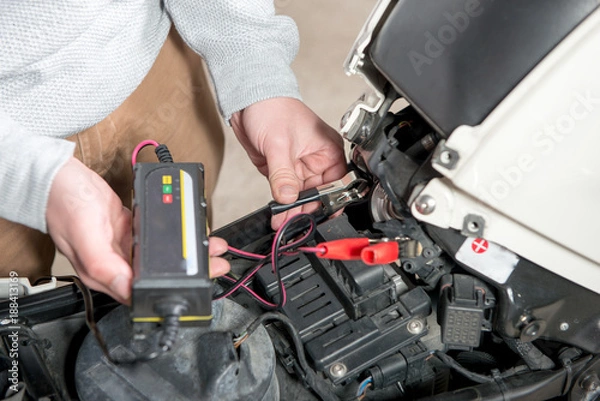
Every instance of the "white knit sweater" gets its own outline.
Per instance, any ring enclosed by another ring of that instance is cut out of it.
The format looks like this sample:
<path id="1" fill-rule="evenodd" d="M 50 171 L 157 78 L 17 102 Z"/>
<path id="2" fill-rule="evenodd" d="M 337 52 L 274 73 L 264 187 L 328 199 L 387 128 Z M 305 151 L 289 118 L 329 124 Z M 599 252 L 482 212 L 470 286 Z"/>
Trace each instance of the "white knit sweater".
<path id="1" fill-rule="evenodd" d="M 45 210 L 52 181 L 57 172 L 72 155 L 74 146 L 64 138 L 91 126 L 102 120 L 120 105 L 139 85 L 156 59 L 172 23 L 189 46 L 205 58 L 214 82 L 221 111 L 225 119 L 254 102 L 278 96 L 299 97 L 296 81 L 289 66 L 297 51 L 298 37 L 295 25 L 289 17 L 276 16 L 272 0 L 0 0 L 0 189 L 0 216 L 46 232 Z"/>

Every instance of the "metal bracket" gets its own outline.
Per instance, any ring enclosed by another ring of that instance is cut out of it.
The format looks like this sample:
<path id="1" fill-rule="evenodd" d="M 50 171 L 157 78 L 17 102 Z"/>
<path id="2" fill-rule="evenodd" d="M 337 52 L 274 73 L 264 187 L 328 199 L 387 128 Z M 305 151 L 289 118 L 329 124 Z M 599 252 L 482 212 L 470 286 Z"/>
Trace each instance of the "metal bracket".
<path id="1" fill-rule="evenodd" d="M 450 148 L 445 145 L 445 141 L 440 141 L 440 142 L 433 156 L 432 163 L 439 165 L 449 170 L 451 170 L 455 168 L 460 158 L 460 157 L 457 151 Z"/>
<path id="2" fill-rule="evenodd" d="M 486 222 L 484 218 L 478 215 L 472 214 L 468 214 L 464 219 L 461 234 L 470 237 L 483 237 Z"/>

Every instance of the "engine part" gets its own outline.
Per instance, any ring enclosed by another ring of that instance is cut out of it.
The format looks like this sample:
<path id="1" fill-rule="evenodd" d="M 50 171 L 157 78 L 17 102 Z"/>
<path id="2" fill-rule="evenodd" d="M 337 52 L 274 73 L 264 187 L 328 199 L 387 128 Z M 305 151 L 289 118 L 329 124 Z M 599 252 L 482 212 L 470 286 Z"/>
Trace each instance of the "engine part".
<path id="1" fill-rule="evenodd" d="M 4 342 L 6 349 L 11 350 L 10 357 L 18 356 L 21 369 L 27 366 L 27 370 L 19 374 L 19 365 L 14 365 L 14 358 L 8 359 L 11 370 L 6 369 L 10 374 L 11 379 L 15 379 L 21 378 L 33 399 L 40 400 L 46 399 L 50 400 L 63 398 L 64 396 L 54 382 L 53 374 L 43 362 L 44 358 L 43 354 L 44 342 L 29 330 L 18 331 L 13 325 L 11 335 L 4 337 Z M 18 381 L 5 380 L 13 389 L 18 386 Z M 16 368 L 16 376 L 14 373 Z"/>
<path id="2" fill-rule="evenodd" d="M 422 344 L 418 344 L 402 349 L 396 354 L 382 360 L 373 367 L 368 370 L 369 375 L 373 378 L 373 388 L 376 390 L 385 388 L 396 383 L 403 383 L 410 386 L 415 380 L 408 381 L 409 378 L 416 375 L 408 373 L 413 369 L 423 370 L 423 365 L 426 358 L 430 353 Z M 420 380 L 423 375 L 419 375 Z"/>
<path id="3" fill-rule="evenodd" d="M 596 356 L 585 368 L 578 376 L 569 394 L 569 401 L 576 401 L 580 400 L 587 401 L 596 401 L 600 396 L 600 357 Z"/>
<path id="4" fill-rule="evenodd" d="M 572 375 L 581 371 L 588 363 L 590 358 L 584 358 L 566 367 L 552 371 L 541 371 L 519 374 L 504 378 L 497 378 L 481 385 L 466 388 L 425 398 L 419 401 L 467 401 L 490 400 L 496 401 L 535 400 L 548 400 L 565 395 L 565 384 L 571 385 Z"/>
<path id="5" fill-rule="evenodd" d="M 531 370 L 546 370 L 553 369 L 555 366 L 554 362 L 547 356 L 542 353 L 539 349 L 529 342 L 523 342 L 518 339 L 505 339 L 505 341 L 510 348 L 522 358 Z"/>
<path id="6" fill-rule="evenodd" d="M 440 294 L 438 308 L 438 321 L 442 328 L 442 341 L 448 349 L 463 350 L 472 350 L 480 345 L 482 331 L 491 331 L 492 325 L 492 312 L 495 305 L 495 297 L 487 285 L 480 280 L 472 276 L 460 274 L 442 276 L 440 284 Z"/>
<path id="7" fill-rule="evenodd" d="M 510 263 L 511 267 L 507 275 L 500 280 L 488 277 L 495 272 L 473 263 L 468 264 L 460 263 L 466 270 L 486 280 L 495 288 L 498 301 L 494 329 L 504 337 L 520 338 L 522 333 L 532 321 L 544 321 L 535 334 L 535 338 L 547 339 L 572 345 L 590 353 L 600 353 L 600 314 L 598 310 L 600 303 L 600 295 L 578 285 L 539 266 L 523 258 L 518 257 L 509 261 L 502 259 L 503 263 Z M 451 255 L 456 255 L 466 241 L 473 241 L 454 231 L 427 225 L 427 233 Z M 480 248 L 474 247 L 473 252 L 482 252 Z M 493 265 L 497 271 L 502 265 Z M 567 323 L 568 327 L 562 324 Z"/>
<path id="8" fill-rule="evenodd" d="M 402 268 L 405 272 L 416 276 L 422 281 L 428 285 L 424 287 L 428 290 L 435 288 L 442 276 L 450 272 L 452 266 L 447 259 L 442 256 L 442 250 L 423 230 L 414 218 L 406 216 L 402 221 L 396 220 L 391 220 L 373 224 L 374 228 L 381 231 L 387 236 L 403 236 L 411 238 L 419 243 L 420 251 L 415 253 L 401 253 Z"/>
<path id="9" fill-rule="evenodd" d="M 280 267 L 281 278 L 285 284 L 288 300 L 282 311 L 293 321 L 317 370 L 325 373 L 333 383 L 338 384 L 353 378 L 369 367 L 371 363 L 415 342 L 427 333 L 427 327 L 417 333 L 411 333 L 408 327 L 409 322 L 416 317 L 424 318 L 430 314 L 431 306 L 429 296 L 420 287 L 398 294 L 396 280 L 399 275 L 394 269 L 387 269 L 382 265 L 367 266 L 360 261 L 331 261 L 320 259 L 313 255 L 300 255 L 283 258 Z M 353 238 L 358 236 L 344 215 L 320 224 L 315 235 L 317 241 L 332 241 L 343 238 Z M 275 275 L 268 266 L 257 273 L 259 285 L 271 300 L 278 297 L 278 287 Z M 334 368 L 344 364 L 345 370 Z"/>
<path id="10" fill-rule="evenodd" d="M 206 203 L 204 197 L 203 165 L 197 163 L 139 163 L 134 166 L 133 235 L 133 281 L 131 318 L 137 322 L 155 322 L 169 315 L 178 320 L 196 324 L 209 324 L 211 316 L 212 284 L 208 270 L 208 240 L 206 232 Z"/>
<path id="11" fill-rule="evenodd" d="M 402 216 L 396 212 L 392 203 L 382 187 L 381 184 L 378 183 L 373 190 L 371 195 L 370 204 L 370 210 L 372 218 L 374 222 L 381 222 L 394 219 L 402 219 Z"/>
<path id="12" fill-rule="evenodd" d="M 272 344 L 264 328 L 259 326 L 257 334 L 247 339 L 238 350 L 234 349 L 232 332 L 248 324 L 252 319 L 252 315 L 242 307 L 228 299 L 213 303 L 213 320 L 210 327 L 185 327 L 180 330 L 176 348 L 158 358 L 142 363 L 115 365 L 105 359 L 92 336 L 87 336 L 79 352 L 76 364 L 76 380 L 77 390 L 82 401 L 95 401 L 110 399 L 126 401 L 157 400 L 188 400 L 192 399 L 215 400 L 248 400 L 277 401 L 279 397 L 278 381 L 275 373 L 275 356 Z M 124 307 L 118 307 L 98 322 L 99 329 L 112 335 L 106 339 L 111 354 L 129 356 L 132 338 L 146 336 L 149 343 L 153 337 L 146 332 L 135 332 L 133 326 L 127 324 L 129 311 Z"/>

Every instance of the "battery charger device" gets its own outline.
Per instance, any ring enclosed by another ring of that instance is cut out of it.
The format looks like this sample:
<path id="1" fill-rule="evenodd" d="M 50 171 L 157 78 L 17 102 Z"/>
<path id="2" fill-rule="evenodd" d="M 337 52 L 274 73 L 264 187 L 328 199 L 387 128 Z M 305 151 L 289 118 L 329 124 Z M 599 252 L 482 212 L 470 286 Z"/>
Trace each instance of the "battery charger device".
<path id="1" fill-rule="evenodd" d="M 204 195 L 204 166 L 200 163 L 174 163 L 163 144 L 155 149 L 162 163 L 134 163 L 133 225 L 133 273 L 131 319 L 134 323 L 163 323 L 165 333 L 169 325 L 176 328 L 181 322 L 187 325 L 209 325 L 211 320 L 212 283 L 209 276 L 208 261 L 208 244 L 206 214 L 206 203 Z M 173 344 L 174 338 L 161 345 L 168 348 Z M 163 157 L 166 150 L 168 157 Z"/>

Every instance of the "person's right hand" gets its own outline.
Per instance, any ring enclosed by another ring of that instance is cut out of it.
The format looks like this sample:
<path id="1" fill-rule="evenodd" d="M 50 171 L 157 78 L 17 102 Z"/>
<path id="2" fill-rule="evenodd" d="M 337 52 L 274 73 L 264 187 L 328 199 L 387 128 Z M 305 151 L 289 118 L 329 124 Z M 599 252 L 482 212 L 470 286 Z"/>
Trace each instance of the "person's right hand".
<path id="1" fill-rule="evenodd" d="M 71 158 L 59 171 L 52 184 L 47 207 L 46 216 L 48 231 L 58 248 L 70 261 L 84 283 L 92 289 L 106 293 L 122 303 L 129 303 L 131 291 L 132 270 L 128 263 L 131 250 L 131 212 L 123 206 L 120 199 L 102 178 L 75 158 Z M 217 257 L 227 251 L 226 241 L 211 237 L 209 247 L 211 277 L 225 274 L 229 269 L 228 261 Z"/>

